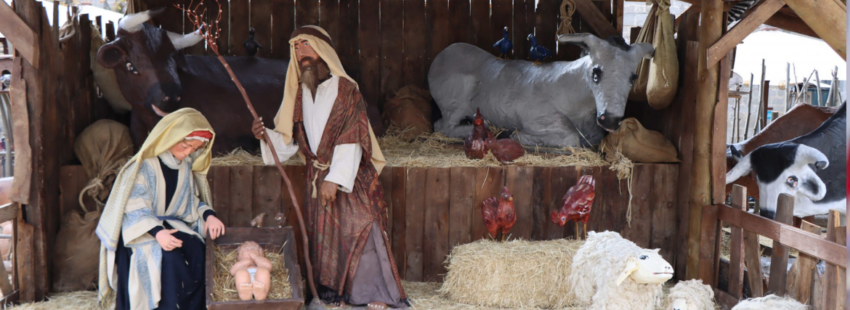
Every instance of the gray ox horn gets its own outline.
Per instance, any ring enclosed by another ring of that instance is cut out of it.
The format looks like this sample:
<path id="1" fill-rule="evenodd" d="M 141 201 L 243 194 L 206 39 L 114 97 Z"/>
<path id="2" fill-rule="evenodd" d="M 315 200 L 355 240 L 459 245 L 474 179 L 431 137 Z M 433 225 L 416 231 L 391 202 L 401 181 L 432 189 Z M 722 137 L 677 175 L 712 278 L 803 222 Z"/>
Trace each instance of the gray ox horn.
<path id="1" fill-rule="evenodd" d="M 804 165 L 813 164 L 817 169 L 821 170 L 826 168 L 829 164 L 829 159 L 820 151 L 816 149 L 806 145 L 800 144 L 797 150 L 797 156 L 801 159 L 800 163 Z"/>
<path id="2" fill-rule="evenodd" d="M 586 33 L 578 33 L 574 34 L 566 34 L 558 36 L 558 42 L 563 43 L 567 43 L 577 45 L 586 50 L 589 54 L 596 50 L 601 42 L 601 39 L 600 39 L 594 35 Z"/>
<path id="3" fill-rule="evenodd" d="M 153 10 L 149 10 L 137 13 L 131 14 L 125 16 L 120 19 L 118 24 L 119 28 L 132 33 L 136 32 L 142 29 L 144 23 L 151 19 L 152 17 L 157 15 L 163 12 L 166 8 L 160 8 Z"/>
<path id="4" fill-rule="evenodd" d="M 167 34 L 174 47 L 178 50 L 195 45 L 196 44 L 203 40 L 203 36 L 201 32 L 201 28 L 200 28 L 194 32 L 183 35 L 168 31 L 167 30 Z"/>

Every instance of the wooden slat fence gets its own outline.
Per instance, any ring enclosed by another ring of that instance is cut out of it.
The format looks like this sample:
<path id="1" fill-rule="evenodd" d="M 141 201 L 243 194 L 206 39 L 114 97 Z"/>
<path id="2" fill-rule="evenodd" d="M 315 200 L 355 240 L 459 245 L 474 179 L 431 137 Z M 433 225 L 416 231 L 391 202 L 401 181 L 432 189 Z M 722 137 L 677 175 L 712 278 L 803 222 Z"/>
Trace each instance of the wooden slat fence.
<path id="1" fill-rule="evenodd" d="M 632 217 L 630 226 L 625 217 L 629 198 L 627 180 L 617 180 L 614 172 L 604 167 L 499 167 L 483 168 L 463 167 L 441 168 L 386 167 L 380 176 L 388 211 L 388 236 L 402 278 L 413 281 L 440 281 L 446 272 L 443 262 L 454 246 L 484 238 L 487 234 L 481 216 L 481 200 L 498 195 L 504 185 L 513 193 L 518 219 L 510 237 L 531 240 L 544 240 L 575 237 L 576 224 L 568 223 L 564 228 L 551 223 L 549 213 L 560 208 L 563 195 L 583 175 L 592 174 L 596 179 L 596 196 L 587 231 L 618 231 L 642 247 L 660 248 L 662 256 L 674 264 L 677 214 L 675 191 L 678 177 L 678 164 L 637 164 L 632 181 Z M 208 176 L 213 192 L 213 205 L 221 220 L 228 226 L 245 227 L 260 212 L 268 214 L 264 225 L 275 225 L 273 218 L 279 212 L 286 214 L 290 225 L 298 226 L 288 192 L 274 166 L 246 166 L 212 167 Z M 85 178 L 81 166 L 62 166 L 61 212 L 79 211 L 76 197 L 85 184 L 80 178 Z M 304 166 L 285 166 L 301 205 L 306 188 Z M 300 249 L 300 235 L 295 237 Z"/>
<path id="2" fill-rule="evenodd" d="M 846 272 L 847 262 L 846 227 L 839 227 L 839 215 L 837 210 L 831 213 L 826 238 L 820 235 L 821 228 L 804 221 L 800 229 L 792 226 L 794 197 L 783 194 L 778 199 L 776 221 L 746 212 L 746 188 L 735 184 L 732 205 L 708 205 L 703 207 L 703 214 L 699 274 L 700 279 L 714 287 L 717 300 L 724 309 L 731 309 L 742 299 L 760 297 L 770 294 L 790 297 L 812 306 L 814 310 L 827 309 L 844 309 L 846 295 Z M 728 274 L 721 273 L 720 250 L 721 221 L 730 224 L 732 228 Z M 773 243 L 769 275 L 763 277 L 760 256 L 759 235 L 771 239 Z M 793 266 L 788 270 L 789 255 L 792 248 L 799 252 Z M 815 266 L 820 259 L 826 262 L 825 273 L 820 273 Z M 720 289 L 720 278 L 728 279 L 726 290 Z M 749 281 L 744 281 L 746 272 Z"/>
<path id="3" fill-rule="evenodd" d="M 347 73 L 359 82 L 366 101 L 381 107 L 388 95 L 407 85 L 413 85 L 427 90 L 427 73 L 431 62 L 438 53 L 451 44 L 459 42 L 470 43 L 496 55 L 493 43 L 502 37 L 502 28 L 508 26 L 514 46 L 511 58 L 527 59 L 530 43 L 526 38 L 528 34 L 535 34 L 540 44 L 555 52 L 551 60 L 573 60 L 578 58 L 581 49 L 575 46 L 557 45 L 555 35 L 559 22 L 559 7 L 562 0 L 540 0 L 535 8 L 535 0 L 432 0 L 427 2 L 423 0 L 273 0 L 256 1 L 240 0 L 219 0 L 222 8 L 220 51 L 228 55 L 242 56 L 246 53 L 242 45 L 247 38 L 249 27 L 256 28 L 255 38 L 264 48 L 258 53 L 258 57 L 289 58 L 288 38 L 295 27 L 312 24 L 319 25 L 328 31 Z M 184 34 L 193 30 L 178 9 L 169 5 L 165 13 L 154 19 L 163 29 Z M 592 1 L 610 24 L 622 23 L 622 15 L 616 22 L 610 1 Z M 576 11 L 572 23 L 577 32 L 594 32 Z M 187 50 L 187 54 L 212 54 L 200 45 Z M 216 0 L 205 0 L 204 5 L 211 10 L 216 9 Z M 192 0 L 178 0 L 173 3 L 186 8 Z"/>

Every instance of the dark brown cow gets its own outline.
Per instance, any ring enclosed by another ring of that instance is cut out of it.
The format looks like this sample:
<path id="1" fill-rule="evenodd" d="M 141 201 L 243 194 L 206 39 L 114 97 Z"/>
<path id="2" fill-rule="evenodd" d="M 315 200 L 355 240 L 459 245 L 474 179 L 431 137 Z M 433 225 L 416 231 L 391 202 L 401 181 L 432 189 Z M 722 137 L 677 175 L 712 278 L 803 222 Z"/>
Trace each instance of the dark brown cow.
<path id="1" fill-rule="evenodd" d="M 119 22 L 119 29 L 116 40 L 105 45 L 98 51 L 97 61 L 105 67 L 114 69 L 119 87 L 125 98 L 132 104 L 131 131 L 135 144 L 140 147 L 149 132 L 163 115 L 185 107 L 195 108 L 205 115 L 217 133 L 213 152 L 217 154 L 240 147 L 247 150 L 255 150 L 260 146 L 250 130 L 253 119 L 240 94 L 219 60 L 213 56 L 182 55 L 178 50 L 202 42 L 202 37 L 193 33 L 182 35 L 171 33 L 146 23 L 151 17 L 165 10 L 146 11 L 125 16 Z M 282 100 L 284 83 L 289 61 L 249 57 L 225 57 L 234 72 L 245 88 L 258 114 L 264 118 L 270 126 Z"/>
<path id="2" fill-rule="evenodd" d="M 745 141 L 733 144 L 727 146 L 727 172 L 733 168 L 737 163 L 731 155 L 729 147 L 733 146 L 744 156 L 763 145 L 785 141 L 804 135 L 816 129 L 837 111 L 838 107 L 819 107 L 806 104 L 802 104 L 796 106 L 783 115 L 777 118 L 757 134 Z M 759 190 L 755 179 L 751 174 L 738 179 L 733 183 L 726 185 L 726 191 L 727 195 L 731 193 L 733 185 L 740 185 L 747 188 L 748 196 L 759 197 Z"/>

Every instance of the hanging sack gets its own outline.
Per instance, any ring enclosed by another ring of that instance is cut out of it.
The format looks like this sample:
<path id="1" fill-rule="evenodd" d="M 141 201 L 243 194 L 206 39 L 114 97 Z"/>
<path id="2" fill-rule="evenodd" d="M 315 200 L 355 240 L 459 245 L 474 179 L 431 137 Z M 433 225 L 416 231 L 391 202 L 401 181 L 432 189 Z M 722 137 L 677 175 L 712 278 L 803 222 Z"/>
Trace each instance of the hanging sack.
<path id="1" fill-rule="evenodd" d="M 94 289 L 97 279 L 100 248 L 100 242 L 95 232 L 104 203 L 108 197 L 117 173 L 133 154 L 133 146 L 128 127 L 113 120 L 99 120 L 84 130 L 75 142 L 74 149 L 76 155 L 82 164 L 87 176 L 91 180 L 78 196 L 83 213 L 74 210 L 64 215 L 55 242 L 52 259 L 53 273 L 53 291 L 64 292 Z M 84 195 L 89 195 L 95 203 L 94 209 L 87 207 L 83 202 Z"/>
<path id="2" fill-rule="evenodd" d="M 677 92 L 679 75 L 679 66 L 674 35 L 674 16 L 669 12 L 670 0 L 659 0 L 656 15 L 650 15 L 649 19 L 657 19 L 655 27 L 655 34 L 652 42 L 655 49 L 654 55 L 650 62 L 648 74 L 648 79 L 646 87 L 646 97 L 647 101 L 652 108 L 659 110 L 668 106 L 673 100 Z"/>
<path id="3" fill-rule="evenodd" d="M 639 63 L 636 72 L 637 77 L 629 94 L 628 99 L 632 101 L 647 102 L 647 86 L 649 79 L 650 59 L 643 58 Z M 658 10 L 658 4 L 653 4 L 648 14 L 644 25 L 641 29 L 636 39 L 633 44 L 642 43 L 647 43 L 652 44 L 655 36 L 656 18 L 653 18 Z"/>
<path id="4" fill-rule="evenodd" d="M 405 141 L 411 141 L 423 134 L 433 133 L 433 125 L 430 119 L 431 113 L 431 97 L 428 91 L 420 89 L 414 86 L 406 86 L 394 94 L 388 94 L 382 117 L 385 126 L 389 128 L 392 124 L 400 130 L 399 138 Z"/>
<path id="5" fill-rule="evenodd" d="M 660 133 L 646 129 L 634 118 L 628 118 L 623 120 L 619 129 L 603 138 L 600 148 L 606 153 L 606 160 L 612 163 L 615 159 L 614 154 L 618 151 L 634 162 L 645 163 L 679 162 L 676 147 Z"/>

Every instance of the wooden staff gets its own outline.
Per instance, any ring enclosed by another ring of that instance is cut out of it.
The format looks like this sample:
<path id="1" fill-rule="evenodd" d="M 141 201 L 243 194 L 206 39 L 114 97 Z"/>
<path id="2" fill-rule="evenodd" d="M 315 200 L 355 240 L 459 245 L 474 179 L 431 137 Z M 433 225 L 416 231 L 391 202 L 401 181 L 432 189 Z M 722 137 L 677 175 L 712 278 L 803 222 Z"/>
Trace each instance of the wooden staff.
<path id="1" fill-rule="evenodd" d="M 281 164 L 274 146 L 269 139 L 265 127 L 263 130 L 263 137 L 270 149 L 273 155 L 274 161 L 288 189 L 297 217 L 302 235 L 304 257 L 308 274 L 307 278 L 310 288 L 315 300 L 320 300 L 314 281 L 313 276 L 312 264 L 310 259 L 307 234 L 300 206 L 296 199 L 296 195 L 292 187 L 291 182 Z M 248 108 L 255 120 L 259 118 L 244 88 L 223 56 L 219 54 L 218 47 L 216 41 L 218 39 L 220 30 L 218 25 L 221 18 L 221 4 L 216 0 L 217 5 L 219 6 L 218 15 L 216 19 L 212 21 L 213 26 L 207 26 L 207 31 L 202 35 L 208 46 L 215 54 L 228 73 L 230 77 L 240 92 Z M 175 5 L 179 9 L 185 12 L 188 19 L 194 24 L 196 28 L 203 28 L 207 24 L 203 22 L 206 9 L 200 14 L 197 12 L 199 8 L 203 3 L 202 2 L 193 7 L 192 3 L 185 9 Z"/>

